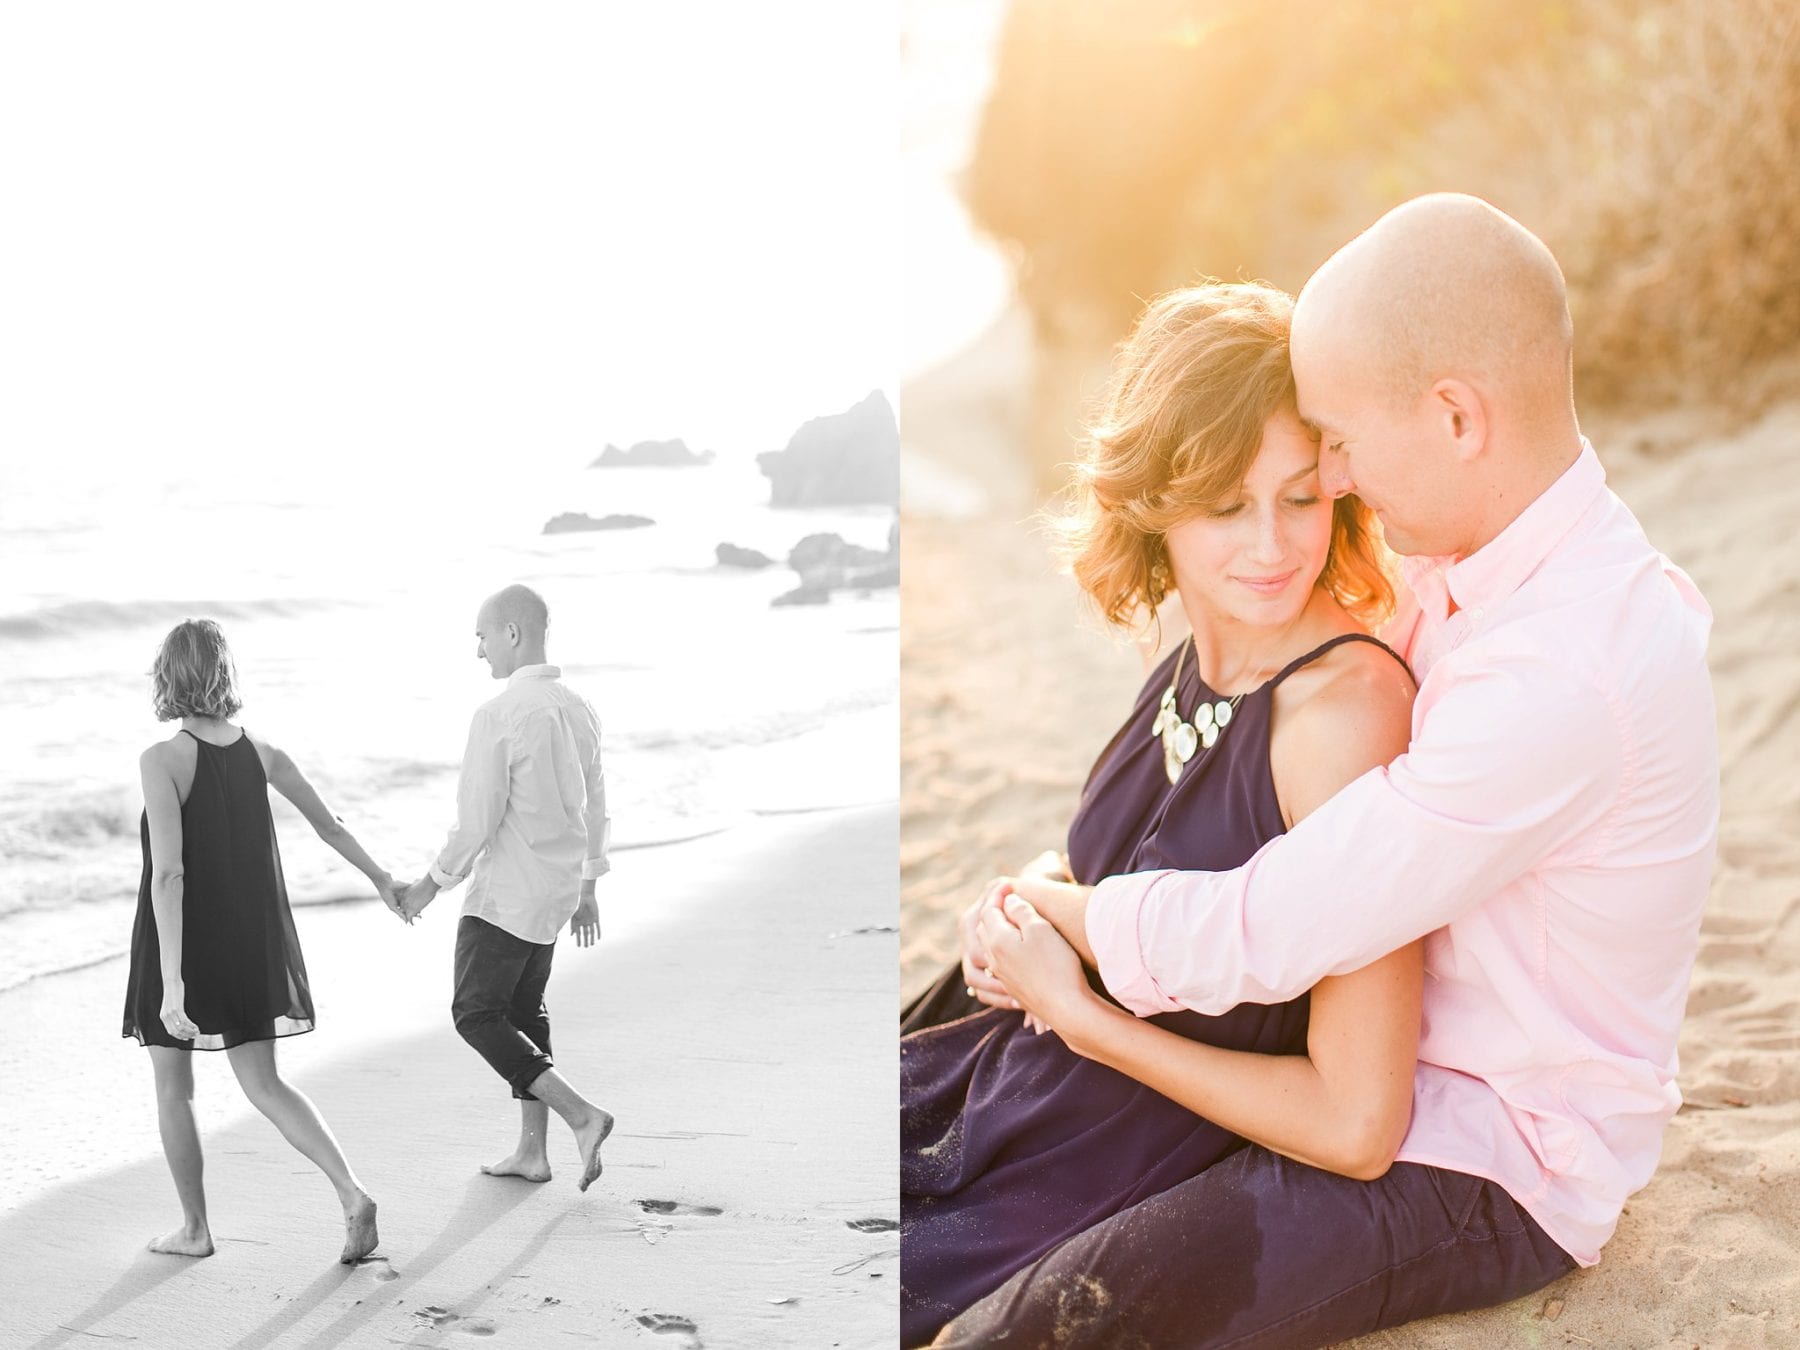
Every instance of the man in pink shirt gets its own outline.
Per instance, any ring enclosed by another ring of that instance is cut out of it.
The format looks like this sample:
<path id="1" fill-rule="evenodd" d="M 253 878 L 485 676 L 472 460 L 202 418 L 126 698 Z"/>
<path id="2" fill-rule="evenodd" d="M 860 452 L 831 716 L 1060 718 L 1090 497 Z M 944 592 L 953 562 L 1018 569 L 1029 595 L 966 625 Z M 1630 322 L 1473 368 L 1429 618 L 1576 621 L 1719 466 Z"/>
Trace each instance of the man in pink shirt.
<path id="1" fill-rule="evenodd" d="M 1678 1106 L 1676 1041 L 1713 861 L 1718 811 L 1716 729 L 1704 652 L 1711 614 L 1689 580 L 1651 547 L 1579 431 L 1572 399 L 1571 331 L 1561 274 L 1547 248 L 1512 219 L 1477 199 L 1443 193 L 1401 205 L 1324 264 L 1299 297 L 1290 343 L 1302 418 L 1320 433 L 1320 476 L 1333 496 L 1356 492 L 1377 512 L 1412 593 L 1387 633 L 1420 682 L 1408 753 L 1360 779 L 1234 872 L 1116 876 L 1091 889 L 1019 877 L 1015 900 L 970 928 L 964 970 L 980 986 L 991 946 L 1061 932 L 1130 1011 L 1220 1013 L 1241 1002 L 1283 1002 L 1427 934 L 1423 1018 L 1411 1126 L 1387 1174 L 1369 1182 L 1328 1174 L 1255 1146 L 1063 1245 L 949 1326 L 938 1344 L 1314 1345 L 1521 1295 L 1599 1257 L 1627 1198 L 1653 1174 L 1664 1126 Z"/>

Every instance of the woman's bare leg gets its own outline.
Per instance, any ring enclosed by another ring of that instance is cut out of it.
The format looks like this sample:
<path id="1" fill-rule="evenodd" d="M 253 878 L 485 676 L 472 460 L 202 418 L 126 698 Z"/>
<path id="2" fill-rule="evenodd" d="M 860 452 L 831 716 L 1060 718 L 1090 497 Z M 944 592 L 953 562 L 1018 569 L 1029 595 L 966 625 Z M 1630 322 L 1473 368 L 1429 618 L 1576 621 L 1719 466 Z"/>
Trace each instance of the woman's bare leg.
<path id="1" fill-rule="evenodd" d="M 161 1139 L 183 1213 L 183 1226 L 149 1243 L 151 1251 L 197 1257 L 210 1256 L 214 1251 L 207 1217 L 203 1183 L 203 1155 L 193 1110 L 192 1052 L 159 1046 L 149 1046 L 154 1071 Z"/>
<path id="2" fill-rule="evenodd" d="M 376 1204 L 353 1173 L 334 1135 L 310 1099 L 280 1077 L 276 1064 L 274 1040 L 248 1042 L 227 1051 L 233 1070 L 251 1103 L 277 1127 L 287 1141 L 323 1171 L 336 1190 L 344 1213 L 348 1238 L 339 1260 L 349 1264 L 370 1253 L 377 1244 Z"/>

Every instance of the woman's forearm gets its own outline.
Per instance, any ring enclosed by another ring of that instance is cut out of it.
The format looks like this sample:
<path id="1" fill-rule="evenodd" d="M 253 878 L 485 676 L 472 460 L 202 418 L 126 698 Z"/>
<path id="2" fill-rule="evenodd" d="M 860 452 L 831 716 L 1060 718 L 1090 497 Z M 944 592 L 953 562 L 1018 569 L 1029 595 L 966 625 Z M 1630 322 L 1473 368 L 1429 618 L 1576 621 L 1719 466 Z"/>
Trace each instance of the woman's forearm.
<path id="1" fill-rule="evenodd" d="M 389 874 L 373 861 L 348 828 L 339 820 L 334 818 L 330 826 L 318 831 L 320 838 L 373 882 L 380 883 L 389 879 Z"/>
<path id="2" fill-rule="evenodd" d="M 1327 1081 L 1307 1055 L 1273 1055 L 1227 1050 L 1179 1036 L 1098 1000 L 1061 1035 L 1075 1052 L 1110 1066 L 1238 1135 L 1302 1163 L 1365 1180 L 1385 1173 L 1401 1138 L 1370 1102 L 1369 1092 L 1346 1092 Z"/>
<path id="3" fill-rule="evenodd" d="M 158 940 L 162 984 L 166 990 L 184 984 L 182 972 L 184 878 L 180 873 L 167 877 L 153 877 L 151 889 L 152 905 Z"/>

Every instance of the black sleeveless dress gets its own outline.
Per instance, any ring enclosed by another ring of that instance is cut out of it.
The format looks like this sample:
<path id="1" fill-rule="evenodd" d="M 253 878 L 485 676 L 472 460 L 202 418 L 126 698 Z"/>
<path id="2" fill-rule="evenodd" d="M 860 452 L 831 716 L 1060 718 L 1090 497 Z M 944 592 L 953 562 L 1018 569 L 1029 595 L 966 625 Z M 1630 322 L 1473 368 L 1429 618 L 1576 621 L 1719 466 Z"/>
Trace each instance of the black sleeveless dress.
<path id="1" fill-rule="evenodd" d="M 143 868 L 131 947 L 122 1034 L 146 1044 L 186 1050 L 214 1050 L 311 1031 L 315 1017 L 306 971 L 285 888 L 264 771 L 257 750 L 246 734 L 222 748 L 196 738 L 197 756 L 193 786 L 181 810 L 184 868 L 182 962 L 186 1012 L 201 1034 L 191 1042 L 170 1037 L 160 1017 L 163 992 L 158 933 L 151 898 L 152 862 L 146 813 L 140 822 Z"/>
<path id="2" fill-rule="evenodd" d="M 902 1345 L 925 1344 L 941 1326 L 1063 1241 L 1136 1203 L 1196 1175 L 1246 1141 L 1111 1068 L 1075 1055 L 1054 1033 L 1032 1034 L 1019 1013 L 985 1008 L 965 994 L 960 968 L 953 968 L 904 1012 L 901 1046 Z M 1227 731 L 1171 785 L 1164 770 L 1162 743 L 1150 732 L 1177 656 L 1172 652 L 1149 676 L 1129 717 L 1094 764 L 1069 832 L 1070 872 L 1085 885 L 1111 875 L 1167 868 L 1214 871 L 1233 870 L 1285 828 L 1269 767 L 1273 690 L 1290 675 L 1345 641 L 1377 641 L 1351 633 L 1325 643 L 1244 696 Z M 1275 1055 L 1305 1052 L 1309 998 L 1276 1005 L 1242 1005 L 1218 1017 L 1182 1011 L 1147 1019 L 1183 1036 L 1221 1047 Z M 1183 667 L 1176 703 L 1184 715 L 1221 696 L 1203 685 L 1191 659 Z"/>

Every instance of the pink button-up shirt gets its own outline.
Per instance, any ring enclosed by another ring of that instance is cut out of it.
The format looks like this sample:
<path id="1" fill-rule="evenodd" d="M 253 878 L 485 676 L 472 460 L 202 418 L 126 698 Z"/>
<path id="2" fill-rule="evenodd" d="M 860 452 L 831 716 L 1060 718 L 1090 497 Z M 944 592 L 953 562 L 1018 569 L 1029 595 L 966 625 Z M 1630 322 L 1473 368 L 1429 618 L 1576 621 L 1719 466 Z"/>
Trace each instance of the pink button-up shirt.
<path id="1" fill-rule="evenodd" d="M 1586 443 L 1577 461 L 1493 541 L 1464 559 L 1409 559 L 1404 572 L 1417 603 L 1388 632 L 1420 679 L 1409 750 L 1388 767 L 1367 773 L 1232 873 L 1142 873 L 1104 880 L 1091 896 L 1086 928 L 1106 984 L 1125 1006 L 1143 1015 L 1185 1007 L 1215 1015 L 1240 1002 L 1281 1002 L 1425 935 L 1425 986 L 1413 1120 L 1398 1157 L 1495 1180 L 1581 1265 L 1596 1264 L 1627 1197 L 1653 1174 L 1665 1124 L 1678 1107 L 1676 1043 L 1717 841 L 1718 779 L 1714 709 L 1704 653 L 1711 612 L 1688 578 L 1651 547 Z"/>

